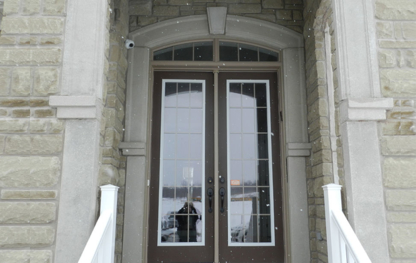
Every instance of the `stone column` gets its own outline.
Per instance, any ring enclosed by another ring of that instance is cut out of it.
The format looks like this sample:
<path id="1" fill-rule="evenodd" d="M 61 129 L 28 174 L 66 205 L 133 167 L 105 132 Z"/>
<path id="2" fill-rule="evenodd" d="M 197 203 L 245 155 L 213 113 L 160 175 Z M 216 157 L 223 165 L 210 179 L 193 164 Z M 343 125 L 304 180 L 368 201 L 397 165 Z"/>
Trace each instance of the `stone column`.
<path id="1" fill-rule="evenodd" d="M 98 187 L 97 182 L 99 167 L 101 118 L 102 114 L 102 103 L 106 42 L 106 25 L 108 10 L 108 3 L 104 0 L 70 0 L 67 6 L 67 19 L 65 27 L 65 34 L 62 73 L 62 89 L 61 96 L 50 96 L 50 105 L 57 108 L 57 118 L 66 119 L 65 136 L 59 207 L 55 258 L 54 262 L 77 262 L 87 242 L 96 221 Z"/>
<path id="2" fill-rule="evenodd" d="M 373 4 L 372 1 L 353 0 L 349 1 L 333 0 L 334 21 L 337 21 L 336 28 L 337 63 L 340 92 L 340 126 L 343 149 L 346 193 L 347 197 L 348 219 L 369 256 L 373 262 L 389 262 L 386 222 L 386 211 L 384 201 L 380 151 L 377 125 L 377 121 L 386 120 L 386 109 L 393 107 L 393 99 L 381 98 L 377 57 L 377 50 Z"/>

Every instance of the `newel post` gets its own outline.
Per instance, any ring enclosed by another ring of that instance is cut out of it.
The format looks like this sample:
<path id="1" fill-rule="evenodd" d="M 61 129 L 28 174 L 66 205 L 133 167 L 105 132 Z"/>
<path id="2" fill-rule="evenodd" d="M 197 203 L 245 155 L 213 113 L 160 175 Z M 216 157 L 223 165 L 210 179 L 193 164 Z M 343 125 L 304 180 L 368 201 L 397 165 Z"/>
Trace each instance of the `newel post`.
<path id="1" fill-rule="evenodd" d="M 324 194 L 325 208 L 326 228 L 327 236 L 328 258 L 328 262 L 341 262 L 340 239 L 340 233 L 333 218 L 332 211 L 342 211 L 341 192 L 342 185 L 333 184 L 323 185 Z"/>
<path id="2" fill-rule="evenodd" d="M 109 253 L 105 258 L 109 260 L 105 262 L 114 263 L 115 243 L 116 225 L 117 211 L 117 207 L 118 187 L 113 185 L 105 185 L 100 187 L 101 189 L 101 193 L 100 216 L 105 212 L 110 211 L 112 215 L 110 224 L 111 230 L 109 234 L 109 238 L 106 240 L 108 241 L 105 245 L 105 251 Z"/>

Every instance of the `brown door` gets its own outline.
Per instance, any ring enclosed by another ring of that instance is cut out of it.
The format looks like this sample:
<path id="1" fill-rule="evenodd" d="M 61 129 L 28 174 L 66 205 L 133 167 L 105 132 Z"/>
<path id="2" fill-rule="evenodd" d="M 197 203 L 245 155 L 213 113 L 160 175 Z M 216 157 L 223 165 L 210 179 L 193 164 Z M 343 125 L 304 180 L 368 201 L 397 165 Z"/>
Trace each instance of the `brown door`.
<path id="1" fill-rule="evenodd" d="M 219 73 L 218 98 L 214 98 L 213 73 L 197 73 L 155 72 L 154 84 L 152 135 L 148 262 L 215 262 L 215 252 L 219 257 L 219 262 L 284 262 L 284 253 L 279 156 L 278 113 L 277 99 L 277 86 L 276 73 Z M 218 160 L 214 155 L 214 105 L 218 102 Z M 218 185 L 214 185 L 214 163 L 217 159 L 219 167 L 218 176 Z M 214 228 L 219 228 L 219 242 L 215 243 Z M 214 222 L 214 213 L 219 213 L 219 220 Z M 218 207 L 214 207 L 214 199 L 218 199 Z"/>
<path id="2" fill-rule="evenodd" d="M 220 212 L 219 229 L 220 227 L 219 250 L 220 262 L 284 262 L 284 254 L 280 166 L 279 127 L 277 97 L 277 73 L 248 73 L 219 73 L 219 111 L 227 114 L 219 114 L 219 173 L 226 180 L 219 186 L 225 190 L 224 212 Z"/>

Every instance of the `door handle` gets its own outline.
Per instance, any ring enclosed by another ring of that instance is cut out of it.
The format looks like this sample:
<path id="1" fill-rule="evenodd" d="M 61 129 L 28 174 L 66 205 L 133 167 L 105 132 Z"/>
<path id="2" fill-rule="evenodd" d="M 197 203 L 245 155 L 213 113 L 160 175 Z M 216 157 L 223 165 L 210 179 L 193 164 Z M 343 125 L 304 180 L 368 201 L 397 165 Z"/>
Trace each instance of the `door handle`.
<path id="1" fill-rule="evenodd" d="M 209 201 L 209 207 L 208 212 L 211 213 L 212 213 L 212 200 L 214 193 L 214 192 L 212 188 L 208 188 L 207 193 Z"/>
<path id="2" fill-rule="evenodd" d="M 219 191 L 221 199 L 221 205 L 220 212 L 223 213 L 224 211 L 224 202 L 225 190 L 223 187 L 219 189 L 221 190 Z"/>

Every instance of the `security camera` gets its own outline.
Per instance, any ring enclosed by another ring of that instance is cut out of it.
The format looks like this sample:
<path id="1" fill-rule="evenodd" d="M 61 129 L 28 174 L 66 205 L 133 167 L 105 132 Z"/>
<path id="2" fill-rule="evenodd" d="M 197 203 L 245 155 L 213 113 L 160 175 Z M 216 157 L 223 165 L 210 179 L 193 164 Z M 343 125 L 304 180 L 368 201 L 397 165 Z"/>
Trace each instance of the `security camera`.
<path id="1" fill-rule="evenodd" d="M 130 40 L 131 39 L 126 39 L 125 43 L 125 47 L 128 49 L 131 49 L 135 46 L 134 41 Z"/>

